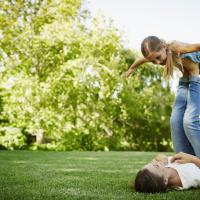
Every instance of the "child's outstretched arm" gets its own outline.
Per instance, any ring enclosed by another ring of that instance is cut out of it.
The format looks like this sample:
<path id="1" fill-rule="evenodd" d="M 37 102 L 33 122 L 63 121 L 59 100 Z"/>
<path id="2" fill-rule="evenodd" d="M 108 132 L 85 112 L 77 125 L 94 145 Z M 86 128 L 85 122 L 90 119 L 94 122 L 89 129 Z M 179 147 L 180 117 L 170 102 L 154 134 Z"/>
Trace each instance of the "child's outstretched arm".
<path id="1" fill-rule="evenodd" d="M 176 41 L 174 41 L 168 44 L 168 45 L 170 49 L 174 52 L 178 54 L 188 53 L 193 52 L 200 51 L 200 43 L 192 44 L 184 43 Z"/>
<path id="2" fill-rule="evenodd" d="M 138 66 L 146 62 L 147 62 L 149 61 L 145 58 L 139 58 L 135 60 L 133 64 L 132 64 L 128 70 L 127 72 L 126 70 L 125 77 L 127 78 L 131 75 Z"/>

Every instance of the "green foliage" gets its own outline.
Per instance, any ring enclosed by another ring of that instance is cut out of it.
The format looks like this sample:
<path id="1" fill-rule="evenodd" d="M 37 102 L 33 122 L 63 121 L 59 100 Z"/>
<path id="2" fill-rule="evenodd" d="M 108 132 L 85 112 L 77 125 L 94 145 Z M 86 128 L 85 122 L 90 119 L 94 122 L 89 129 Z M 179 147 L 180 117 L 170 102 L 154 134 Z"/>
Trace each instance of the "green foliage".
<path id="1" fill-rule="evenodd" d="M 142 150 L 151 150 L 156 149 L 162 151 L 171 150 L 172 146 L 171 142 L 169 126 L 171 107 L 174 97 L 174 95 L 170 93 L 170 89 L 168 83 L 164 81 L 161 77 L 161 70 L 155 68 L 155 66 L 147 65 L 142 69 L 132 78 L 122 94 L 123 104 L 127 105 L 126 106 L 127 118 L 126 122 L 127 128 L 127 132 L 133 134 L 127 134 L 127 139 L 132 146 L 133 149 Z"/>
<path id="2" fill-rule="evenodd" d="M 113 150 L 128 149 L 163 150 L 170 149 L 170 138 L 168 121 L 173 97 L 170 93 L 168 84 L 161 79 L 161 70 L 149 65 L 142 66 L 133 78 L 127 82 L 121 78 L 122 73 L 127 69 L 136 57 L 135 53 L 123 46 L 120 32 L 107 20 L 101 16 L 89 18 L 86 11 L 80 11 L 80 0 L 37 1 L 13 1 L 9 3 L 1 2 L 0 29 L 0 55 L 1 59 L 0 66 L 0 74 L 2 117 L 5 123 L 1 123 L 1 128 L 10 127 L 21 129 L 24 133 L 18 133 L 13 141 L 20 140 L 18 146 L 16 142 L 2 142 L 1 144 L 7 148 L 24 148 L 27 135 L 37 136 L 42 133 L 45 138 L 51 139 L 51 144 L 38 146 L 40 148 L 63 150 Z M 13 133 L 7 132 L 3 137 L 13 138 Z"/>
<path id="3" fill-rule="evenodd" d="M 11 150 L 18 149 L 22 149 L 25 145 L 26 147 L 26 138 L 25 136 L 19 128 L 7 127 L 5 127 L 0 130 L 0 146 L 4 147 Z"/>

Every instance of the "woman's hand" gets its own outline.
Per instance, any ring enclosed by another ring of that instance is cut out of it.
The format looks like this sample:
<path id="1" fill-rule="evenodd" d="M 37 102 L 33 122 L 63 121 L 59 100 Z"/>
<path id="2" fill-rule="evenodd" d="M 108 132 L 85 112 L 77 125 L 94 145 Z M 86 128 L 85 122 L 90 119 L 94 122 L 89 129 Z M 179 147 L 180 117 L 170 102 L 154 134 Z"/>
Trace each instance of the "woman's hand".
<path id="1" fill-rule="evenodd" d="M 167 156 L 163 154 L 158 154 L 155 158 L 155 160 L 164 164 L 167 164 L 168 163 Z"/>
<path id="2" fill-rule="evenodd" d="M 166 155 L 162 154 L 158 154 L 151 162 L 152 163 L 159 163 L 157 162 L 164 164 L 164 165 L 168 164 L 168 160 Z"/>
<path id="3" fill-rule="evenodd" d="M 193 163 L 200 167 L 200 159 L 197 157 L 193 155 L 181 152 L 176 154 L 171 158 L 171 162 L 180 163 L 180 164 L 185 163 Z"/>

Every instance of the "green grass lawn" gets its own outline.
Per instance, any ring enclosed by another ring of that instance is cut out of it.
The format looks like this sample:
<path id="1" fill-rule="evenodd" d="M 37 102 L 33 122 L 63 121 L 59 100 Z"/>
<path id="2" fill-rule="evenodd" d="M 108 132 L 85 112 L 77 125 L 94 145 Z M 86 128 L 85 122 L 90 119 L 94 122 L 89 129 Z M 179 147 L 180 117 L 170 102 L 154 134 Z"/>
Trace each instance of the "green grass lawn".
<path id="1" fill-rule="evenodd" d="M 19 200 L 23 199 L 26 200 L 32 199 L 51 200 L 57 199 L 76 200 L 88 199 L 103 200 L 122 199 L 127 200 L 139 199 L 151 200 L 149 199 L 182 200 L 200 199 L 200 189 L 185 191 L 174 191 L 162 194 L 140 194 L 130 190 L 128 187 L 128 182 L 133 179 L 138 169 L 153 158 L 157 154 L 153 152 L 56 152 L 34 151 L 0 151 L 0 200 L 10 200 L 14 199 Z"/>

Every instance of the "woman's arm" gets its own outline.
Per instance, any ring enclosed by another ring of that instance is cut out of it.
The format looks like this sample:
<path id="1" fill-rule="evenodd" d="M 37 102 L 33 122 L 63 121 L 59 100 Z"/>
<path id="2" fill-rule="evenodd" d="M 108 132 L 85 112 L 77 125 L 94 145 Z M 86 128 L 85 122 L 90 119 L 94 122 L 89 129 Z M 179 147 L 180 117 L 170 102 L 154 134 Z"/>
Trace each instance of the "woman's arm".
<path id="1" fill-rule="evenodd" d="M 200 43 L 196 44 L 192 44 L 184 43 L 176 41 L 174 41 L 169 44 L 168 45 L 170 49 L 171 50 L 176 53 L 179 54 L 188 53 L 193 52 L 200 51 Z"/>
<path id="2" fill-rule="evenodd" d="M 149 61 L 145 58 L 139 58 L 135 60 L 134 63 L 133 63 L 125 74 L 125 77 L 128 78 L 134 71 L 138 66 L 146 62 L 147 62 Z"/>
<path id="3" fill-rule="evenodd" d="M 176 154 L 171 158 L 171 162 L 182 163 L 192 163 L 196 164 L 200 169 L 200 159 L 197 157 L 190 154 L 185 153 L 181 152 Z"/>
<path id="4" fill-rule="evenodd" d="M 167 163 L 168 165 L 168 159 L 166 155 L 162 154 L 158 154 L 151 162 L 160 162 L 166 165 Z"/>

